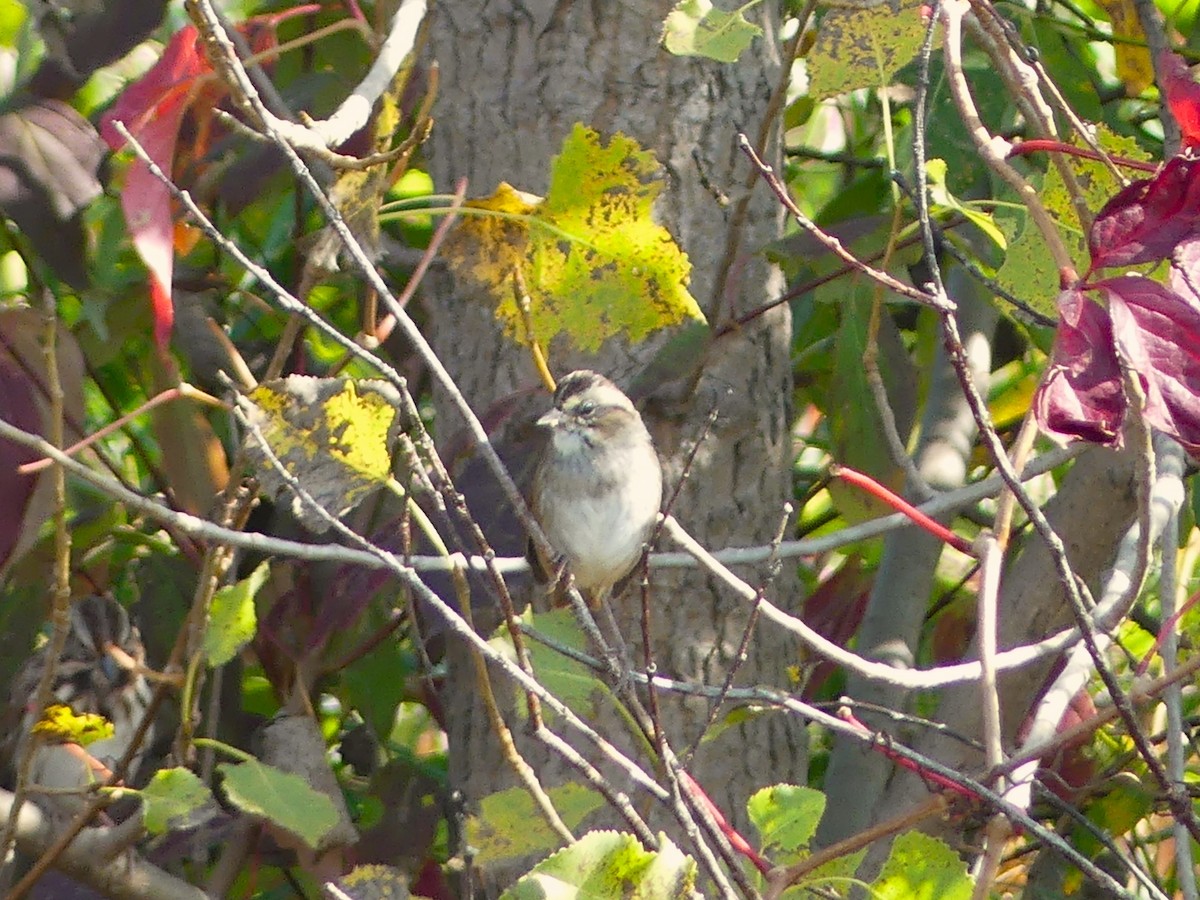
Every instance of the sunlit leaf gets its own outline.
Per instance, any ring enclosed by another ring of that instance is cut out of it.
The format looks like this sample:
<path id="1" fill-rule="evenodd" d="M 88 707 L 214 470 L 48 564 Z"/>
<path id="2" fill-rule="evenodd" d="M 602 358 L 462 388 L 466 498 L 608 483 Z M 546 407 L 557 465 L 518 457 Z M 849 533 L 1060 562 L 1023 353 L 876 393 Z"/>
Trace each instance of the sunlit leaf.
<path id="1" fill-rule="evenodd" d="M 826 798 L 824 794 L 814 789 L 802 786 L 781 784 L 761 789 L 750 797 L 746 807 L 750 817 L 762 837 L 761 845 L 765 848 L 778 847 L 787 853 L 808 845 L 815 833 L 825 808 Z"/>
<path id="2" fill-rule="evenodd" d="M 33 727 L 33 733 L 59 742 L 80 744 L 82 747 L 114 736 L 114 725 L 102 715 L 91 713 L 75 714 L 68 705 L 60 704 L 53 704 L 46 707 L 41 718 Z"/>
<path id="3" fill-rule="evenodd" d="M 541 201 L 503 184 L 491 198 L 470 204 L 482 214 L 464 216 L 445 252 L 458 273 L 480 285 L 495 305 L 496 316 L 516 339 L 525 341 L 526 326 L 513 294 L 513 272 L 520 270 L 530 295 L 532 333 L 543 346 L 563 332 L 582 350 L 593 352 L 608 338 L 622 335 L 635 344 L 657 329 L 692 320 L 703 321 L 703 314 L 687 288 L 692 265 L 664 228 L 653 221 L 651 208 L 662 187 L 662 170 L 653 155 L 619 132 L 605 145 L 597 133 L 578 124 L 551 165 L 551 185 L 547 197 Z"/>
<path id="4" fill-rule="evenodd" d="M 663 835 L 659 834 L 660 850 L 656 852 L 647 851 L 633 835 L 607 831 L 589 833 L 575 844 L 560 851 L 537 866 L 502 895 L 502 900 L 532 900 L 550 897 L 567 898 L 635 897 L 639 900 L 672 900 L 691 896 L 695 884 L 697 868 L 694 860 L 686 856 Z"/>
<path id="5" fill-rule="evenodd" d="M 926 26 L 922 20 L 919 4 L 908 0 L 895 9 L 889 2 L 870 7 L 834 8 L 822 18 L 816 42 L 806 59 L 810 79 L 809 94 L 818 101 L 860 88 L 887 86 L 897 72 L 913 59 L 924 37 Z"/>
<path id="6" fill-rule="evenodd" d="M 741 9 L 728 12 L 715 8 L 709 0 L 680 0 L 668 15 L 664 23 L 662 43 L 669 52 L 681 56 L 699 56 L 729 63 L 736 61 L 742 52 L 749 48 L 754 38 L 762 34 L 762 29 L 746 20 Z"/>
<path id="7" fill-rule="evenodd" d="M 344 515 L 390 477 L 391 455 L 396 433 L 399 399 L 391 387 L 381 382 L 302 376 L 292 376 L 278 381 L 262 384 L 241 401 L 250 419 L 256 423 L 273 455 L 318 503 L 335 516 Z M 311 531 L 324 532 L 330 523 L 294 494 L 252 433 L 247 436 L 246 448 L 265 492 L 290 498 L 292 511 Z"/>
<path id="8" fill-rule="evenodd" d="M 922 897 L 931 900 L 967 900 L 972 896 L 973 882 L 967 872 L 965 864 L 955 851 L 941 841 L 917 831 L 909 831 L 898 836 L 893 843 L 890 855 L 878 877 L 871 886 L 871 895 L 879 900 L 915 900 Z"/>

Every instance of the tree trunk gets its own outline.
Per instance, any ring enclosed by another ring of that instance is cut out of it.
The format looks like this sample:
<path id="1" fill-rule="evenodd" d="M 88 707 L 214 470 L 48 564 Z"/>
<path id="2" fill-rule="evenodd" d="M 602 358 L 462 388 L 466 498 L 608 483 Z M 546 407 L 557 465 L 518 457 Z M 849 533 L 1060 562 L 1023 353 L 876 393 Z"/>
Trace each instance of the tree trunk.
<path id="1" fill-rule="evenodd" d="M 780 232 L 779 206 L 762 185 L 755 185 L 745 221 L 739 228 L 729 220 L 751 174 L 734 141 L 739 127 L 754 139 L 780 71 L 773 21 L 763 22 L 765 34 L 736 65 L 672 57 L 658 46 L 659 31 L 670 4 L 498 0 L 487 5 L 437 4 L 426 56 L 441 66 L 441 83 L 430 157 L 439 190 L 468 177 L 471 196 L 488 195 L 501 180 L 533 193 L 546 193 L 551 160 L 577 121 L 609 137 L 620 130 L 654 152 L 669 176 L 655 213 L 693 261 L 691 288 L 713 325 L 774 299 L 782 280 L 757 251 Z M 656 385 L 636 397 L 655 438 L 671 489 L 678 481 L 685 458 L 715 402 L 720 403 L 716 425 L 701 446 L 674 513 L 709 548 L 765 543 L 775 534 L 790 494 L 790 317 L 785 304 L 709 345 L 696 377 Z M 670 570 L 652 574 L 653 646 L 660 674 L 720 686 L 741 641 L 750 608 L 694 571 Z M 478 412 L 502 409 L 497 403 L 530 394 L 538 381 L 528 353 L 502 334 L 489 308 L 460 283 L 429 296 L 433 344 Z M 804 780 L 806 769 L 802 723 L 772 714 L 732 729 L 701 748 L 690 770 L 728 817 L 742 823 L 748 794 L 767 783 Z M 461 648 L 448 648 L 451 665 L 445 696 L 450 733 L 451 780 L 471 806 L 515 781 L 500 757 L 475 689 L 473 669 Z M 603 371 L 626 389 L 662 347 L 667 334 L 631 348 L 613 339 L 593 358 L 555 342 L 550 363 L 557 376 L 584 365 Z M 773 630 L 759 628 L 737 682 L 786 685 L 786 667 L 797 659 L 796 643 Z M 663 715 L 673 747 L 682 751 L 705 730 L 708 702 L 663 697 Z M 527 467 L 518 440 L 522 424 L 549 404 L 539 395 L 510 415 L 496 438 L 519 459 L 514 471 Z M 528 742 L 520 747 L 546 785 L 579 779 L 576 773 Z M 636 589 L 616 607 L 635 660 L 641 660 Z M 641 752 L 621 719 L 609 712 L 596 726 L 630 754 Z M 462 482 L 475 515 L 493 525 L 501 520 L 467 474 Z M 796 608 L 794 573 L 783 573 L 771 593 L 785 607 Z M 439 441 L 447 448 L 457 427 L 446 402 L 438 406 Z M 523 545 L 524 535 L 504 527 L 489 534 L 504 553 Z M 742 571 L 752 583 L 764 581 L 764 571 Z M 644 811 L 646 796 L 633 791 L 633 803 Z M 728 206 L 718 202 L 714 188 L 733 199 Z"/>

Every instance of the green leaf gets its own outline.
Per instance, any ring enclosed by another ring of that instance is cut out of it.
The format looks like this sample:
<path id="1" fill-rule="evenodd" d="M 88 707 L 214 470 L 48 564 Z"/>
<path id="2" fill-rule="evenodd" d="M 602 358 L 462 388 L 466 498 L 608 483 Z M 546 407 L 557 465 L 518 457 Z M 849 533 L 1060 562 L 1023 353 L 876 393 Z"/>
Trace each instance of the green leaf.
<path id="1" fill-rule="evenodd" d="M 969 900 L 972 894 L 973 883 L 967 872 L 965 864 L 953 850 L 941 841 L 919 832 L 913 831 L 902 834 L 895 839 L 888 859 L 871 889 L 874 900 Z"/>
<path id="2" fill-rule="evenodd" d="M 244 811 L 262 817 L 300 837 L 312 848 L 317 849 L 319 841 L 338 824 L 338 813 L 329 797 L 315 790 L 300 776 L 285 772 L 256 760 L 240 763 L 222 763 L 217 767 L 223 778 L 223 789 L 229 801 Z"/>
<path id="3" fill-rule="evenodd" d="M 728 63 L 735 62 L 743 51 L 749 48 L 754 38 L 762 34 L 762 29 L 744 19 L 743 11 L 746 7 L 730 12 L 714 8 L 710 0 L 680 0 L 665 19 L 662 40 L 664 48 L 677 56 L 700 56 Z"/>
<path id="4" fill-rule="evenodd" d="M 538 865 L 502 895 L 502 900 L 540 900 L 544 898 L 604 898 L 621 897 L 630 900 L 671 900 L 690 896 L 694 889 L 697 869 L 694 860 L 686 856 L 661 833 L 659 837 L 661 849 L 657 852 L 647 851 L 633 835 L 608 831 L 589 833 L 576 843 L 560 851 Z"/>
<path id="5" fill-rule="evenodd" d="M 595 718 L 601 706 L 612 694 L 607 685 L 587 666 L 541 643 L 525 639 L 532 664 L 540 682 L 574 712 L 587 719 Z M 544 613 L 534 614 L 531 610 L 522 616 L 522 620 L 558 643 L 582 651 L 587 650 L 587 641 L 572 611 L 568 609 L 559 609 Z M 506 625 L 501 625 L 492 643 L 515 659 L 515 651 Z"/>
<path id="6" fill-rule="evenodd" d="M 343 516 L 389 478 L 400 398 L 393 388 L 380 381 L 292 376 L 263 384 L 238 401 L 249 420 L 259 428 L 272 454 L 311 497 L 335 517 Z M 290 498 L 293 512 L 307 528 L 321 534 L 330 527 L 328 520 L 295 495 L 253 434 L 247 436 L 246 449 L 265 493 Z"/>
<path id="7" fill-rule="evenodd" d="M 914 58 L 926 31 L 916 2 L 904 2 L 895 10 L 889 2 L 868 8 L 835 8 L 822 19 L 817 39 L 807 58 L 809 94 L 817 101 L 862 88 L 887 86 L 898 71 Z"/>
<path id="8" fill-rule="evenodd" d="M 750 818 L 762 837 L 763 848 L 778 847 L 785 852 L 791 852 L 807 846 L 815 833 L 825 808 L 826 798 L 823 793 L 811 788 L 786 784 L 780 784 L 759 790 L 748 800 L 747 807 Z"/>
<path id="9" fill-rule="evenodd" d="M 561 845 L 561 839 L 546 821 L 530 794 L 524 788 L 514 787 L 482 798 L 479 816 L 469 818 L 467 826 L 468 842 L 477 849 L 476 860 L 482 864 L 500 860 L 545 853 Z M 573 829 L 590 813 L 605 803 L 599 794 L 578 784 L 568 783 L 546 790 L 547 794 L 567 827 Z"/>
<path id="10" fill-rule="evenodd" d="M 513 337 L 527 343 L 526 322 L 513 295 L 513 272 L 520 271 L 531 299 L 530 326 L 537 341 L 545 347 L 562 332 L 580 349 L 594 353 L 607 338 L 623 335 L 634 344 L 660 328 L 705 318 L 688 289 L 691 264 L 667 231 L 652 220 L 652 206 L 662 189 L 663 171 L 651 153 L 620 132 L 604 145 L 596 132 L 578 123 L 552 163 L 549 195 L 542 201 L 503 183 L 492 197 L 471 201 L 443 252 L 459 274 L 477 284 L 495 305 L 495 315 Z"/>
<path id="11" fill-rule="evenodd" d="M 186 768 L 178 767 L 157 771 L 147 786 L 139 792 L 143 805 L 143 821 L 148 833 L 156 835 L 184 828 L 194 827 L 216 814 L 218 810 L 210 790 L 196 775 Z"/>
<path id="12" fill-rule="evenodd" d="M 204 635 L 203 647 L 210 666 L 217 667 L 229 662 L 256 634 L 257 624 L 254 597 L 270 575 L 269 561 L 264 561 L 246 578 L 234 584 L 220 588 L 214 595 L 209 612 L 208 626 Z"/>
<path id="13" fill-rule="evenodd" d="M 930 190 L 930 196 L 934 204 L 958 212 L 975 225 L 1002 250 L 1006 248 L 1006 238 L 996 224 L 991 214 L 983 213 L 963 204 L 949 191 L 946 181 L 948 168 L 945 160 L 935 158 L 927 160 L 927 174 Z"/>

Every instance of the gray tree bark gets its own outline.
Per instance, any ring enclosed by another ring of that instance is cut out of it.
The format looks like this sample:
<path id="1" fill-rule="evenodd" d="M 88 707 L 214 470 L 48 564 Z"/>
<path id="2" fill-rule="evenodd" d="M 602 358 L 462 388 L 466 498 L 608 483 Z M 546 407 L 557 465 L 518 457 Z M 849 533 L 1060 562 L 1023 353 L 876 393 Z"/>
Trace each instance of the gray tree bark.
<path id="1" fill-rule="evenodd" d="M 656 153 L 668 177 L 655 213 L 692 259 L 692 291 L 714 325 L 777 297 L 782 280 L 756 251 L 780 234 L 779 206 L 762 185 L 755 185 L 745 221 L 737 231 L 705 180 L 737 201 L 750 173 L 733 140 L 739 129 L 755 135 L 780 69 L 773 21 L 762 22 L 766 34 L 737 65 L 675 58 L 658 47 L 659 30 L 671 4 L 497 0 L 486 5 L 446 3 L 436 5 L 426 57 L 441 66 L 441 84 L 429 158 L 440 190 L 466 176 L 473 196 L 488 195 L 502 179 L 523 190 L 545 194 L 551 160 L 577 121 L 607 137 L 620 130 Z M 639 401 L 664 462 L 669 489 L 679 480 L 683 458 L 715 401 L 720 401 L 717 425 L 702 445 L 674 512 L 710 548 L 769 542 L 790 498 L 790 318 L 786 304 L 709 345 L 696 377 L 653 386 Z M 653 647 L 660 673 L 720 685 L 745 631 L 749 608 L 698 574 L 673 570 L 652 576 Z M 528 353 L 503 335 L 485 303 L 459 283 L 428 296 L 434 345 L 478 411 L 499 410 L 501 401 L 531 395 L 537 379 Z M 745 799 L 758 787 L 782 781 L 803 782 L 806 770 L 803 723 L 772 714 L 730 730 L 700 749 L 691 770 L 713 800 L 737 823 L 745 820 Z M 449 647 L 451 666 L 445 694 L 450 732 L 451 779 L 470 805 L 513 783 L 478 700 L 470 661 Z M 556 342 L 551 348 L 551 367 L 558 376 L 584 365 L 601 370 L 627 388 L 661 348 L 668 334 L 633 347 L 612 339 L 592 358 Z M 794 641 L 759 627 L 737 682 L 786 685 L 786 667 L 798 658 Z M 681 750 L 699 735 L 708 717 L 707 703 L 662 699 L 670 742 Z M 520 405 L 497 433 L 521 470 L 530 463 L 519 442 L 522 424 L 549 404 L 544 394 Z M 524 741 L 520 748 L 548 786 L 579 777 L 560 762 Z M 623 748 L 647 762 L 622 719 L 607 713 L 596 725 Z M 617 606 L 635 660 L 640 660 L 635 590 Z M 794 574 L 785 571 L 774 584 L 772 597 L 796 609 Z M 451 445 L 455 428 L 447 403 L 438 407 L 439 442 Z M 481 520 L 500 521 L 481 492 L 467 496 Z M 508 529 L 491 535 L 499 546 L 520 546 L 525 536 Z M 765 572 L 743 571 L 751 582 L 764 580 Z M 634 803 L 644 811 L 646 796 L 633 792 Z M 609 814 L 602 824 L 621 824 Z"/>

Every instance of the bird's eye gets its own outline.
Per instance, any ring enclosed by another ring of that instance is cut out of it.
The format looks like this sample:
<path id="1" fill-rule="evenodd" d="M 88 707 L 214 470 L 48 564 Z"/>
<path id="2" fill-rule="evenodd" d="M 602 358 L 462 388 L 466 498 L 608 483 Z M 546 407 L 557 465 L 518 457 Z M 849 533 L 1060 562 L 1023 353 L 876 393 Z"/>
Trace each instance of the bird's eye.
<path id="1" fill-rule="evenodd" d="M 582 401 L 576 405 L 576 413 L 583 417 L 591 416 L 596 410 L 597 407 L 594 401 Z"/>

